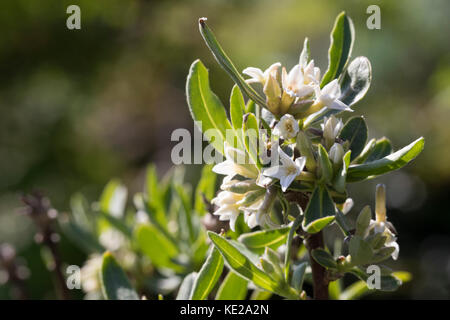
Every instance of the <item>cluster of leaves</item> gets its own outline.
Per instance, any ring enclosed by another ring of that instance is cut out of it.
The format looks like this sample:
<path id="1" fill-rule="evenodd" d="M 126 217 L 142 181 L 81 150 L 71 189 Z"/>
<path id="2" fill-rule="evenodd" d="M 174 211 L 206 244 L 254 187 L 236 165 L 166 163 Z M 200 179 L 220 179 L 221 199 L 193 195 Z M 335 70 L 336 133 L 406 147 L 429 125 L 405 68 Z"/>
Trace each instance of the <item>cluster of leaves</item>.
<path id="1" fill-rule="evenodd" d="M 191 186 L 183 182 L 184 168 L 178 167 L 168 173 L 162 180 L 158 181 L 154 166 L 149 166 L 146 176 L 145 191 L 134 195 L 133 200 L 134 204 L 133 208 L 127 208 L 127 188 L 117 180 L 110 181 L 106 186 L 98 202 L 90 206 L 82 195 L 78 194 L 72 197 L 71 215 L 62 215 L 59 220 L 63 233 L 90 256 L 83 267 L 81 272 L 83 289 L 87 292 L 87 298 L 128 299 L 143 295 L 154 296 L 160 293 L 173 295 L 185 275 L 200 268 L 207 254 L 208 248 L 206 231 L 201 221 L 208 209 L 206 204 L 215 194 L 216 177 L 209 166 L 205 166 L 194 194 Z"/>

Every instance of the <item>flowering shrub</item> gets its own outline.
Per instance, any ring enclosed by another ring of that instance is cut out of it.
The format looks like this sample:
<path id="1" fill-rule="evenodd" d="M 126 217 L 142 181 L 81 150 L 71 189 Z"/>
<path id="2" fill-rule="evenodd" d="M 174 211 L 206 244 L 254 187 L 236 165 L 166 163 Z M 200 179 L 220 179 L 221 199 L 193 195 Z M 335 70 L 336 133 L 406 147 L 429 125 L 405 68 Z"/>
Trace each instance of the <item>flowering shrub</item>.
<path id="1" fill-rule="evenodd" d="M 385 185 L 377 185 L 374 211 L 367 205 L 353 222 L 347 215 L 354 203 L 347 193 L 347 184 L 363 181 L 399 169 L 414 159 L 423 149 L 424 139 L 420 138 L 395 152 L 389 140 L 385 138 L 368 140 L 368 129 L 363 117 L 351 117 L 344 123 L 341 117 L 351 113 L 369 89 L 371 78 L 371 64 L 365 56 L 350 59 L 354 38 L 352 19 L 342 12 L 336 19 L 331 35 L 328 68 L 324 73 L 316 66 L 309 51 L 309 40 L 305 39 L 298 63 L 288 72 L 278 61 L 264 70 L 253 67 L 246 68 L 240 73 L 220 45 L 203 17 L 199 21 L 200 32 L 217 61 L 235 83 L 231 93 L 228 119 L 226 108 L 210 88 L 207 68 L 197 59 L 191 66 L 186 87 L 188 102 L 192 117 L 210 143 L 214 158 L 225 156 L 225 160 L 205 166 L 195 191 L 183 181 L 182 166 L 173 170 L 159 182 L 153 167 L 148 170 L 145 191 L 133 196 L 135 210 L 126 208 L 127 189 L 117 181 L 110 181 L 98 202 L 91 209 L 81 195 L 73 198 L 71 215 L 59 215 L 58 221 L 65 234 L 91 255 L 81 270 L 83 288 L 88 298 L 135 299 L 159 294 L 180 299 L 257 299 L 268 299 L 272 294 L 288 299 L 354 299 L 367 292 L 373 268 L 380 270 L 374 288 L 384 291 L 397 290 L 406 274 L 395 272 L 382 265 L 387 259 L 398 259 L 399 249 L 395 228 L 387 219 Z M 351 273 L 360 280 L 343 289 L 342 277 Z M 47 213 L 50 208 L 35 211 L 29 203 L 33 217 Z M 216 174 L 223 176 L 220 189 L 216 191 Z M 36 219 L 48 226 L 53 221 Z M 305 291 L 304 282 L 310 285 Z"/>

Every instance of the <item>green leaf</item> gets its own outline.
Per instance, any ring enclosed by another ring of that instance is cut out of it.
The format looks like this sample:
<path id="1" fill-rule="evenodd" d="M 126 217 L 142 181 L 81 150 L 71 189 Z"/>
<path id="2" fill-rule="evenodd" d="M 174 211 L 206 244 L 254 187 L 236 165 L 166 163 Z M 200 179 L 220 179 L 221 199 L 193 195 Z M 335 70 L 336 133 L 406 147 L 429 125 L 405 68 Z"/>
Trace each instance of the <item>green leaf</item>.
<path id="1" fill-rule="evenodd" d="M 214 247 L 213 247 L 208 257 L 199 272 L 195 280 L 192 291 L 191 296 L 191 300 L 205 300 L 214 287 L 222 273 L 223 269 L 224 262 L 222 256 L 218 250 Z"/>
<path id="2" fill-rule="evenodd" d="M 331 254 L 324 250 L 319 248 L 320 249 L 315 249 L 311 252 L 312 256 L 316 262 L 323 266 L 323 267 L 336 269 L 337 268 L 337 264 L 333 257 L 332 258 Z"/>
<path id="3" fill-rule="evenodd" d="M 218 290 L 216 295 L 215 300 L 245 300 L 247 294 L 248 288 L 247 290 L 248 281 L 238 275 L 232 271 L 230 271 L 225 278 L 222 283 Z"/>
<path id="4" fill-rule="evenodd" d="M 255 115 L 251 113 L 245 114 L 243 125 L 243 134 L 244 138 L 245 146 L 250 157 L 256 165 L 260 168 L 262 166 L 258 155 L 259 131 L 258 122 Z"/>
<path id="5" fill-rule="evenodd" d="M 363 150 L 367 140 L 368 131 L 367 126 L 363 117 L 354 117 L 349 119 L 341 131 L 340 135 L 339 137 L 349 143 L 349 148 L 351 151 L 351 156 L 350 161 L 353 161 Z"/>
<path id="6" fill-rule="evenodd" d="M 339 280 L 331 281 L 330 281 L 328 286 L 329 298 L 331 300 L 338 300 L 341 294 L 341 279 L 337 279 Z"/>
<path id="7" fill-rule="evenodd" d="M 300 55 L 299 64 L 302 65 L 307 65 L 307 64 L 310 60 L 310 52 L 309 39 L 307 38 L 305 38 L 303 47 L 302 51 Z"/>
<path id="8" fill-rule="evenodd" d="M 179 211 L 181 225 L 186 226 L 188 239 L 191 243 L 195 242 L 198 233 L 198 229 L 194 227 L 192 214 L 193 212 L 191 205 L 191 201 L 190 196 L 187 192 L 184 186 L 176 184 L 174 187 L 176 193 L 181 201 L 182 207 Z"/>
<path id="9" fill-rule="evenodd" d="M 402 282 L 400 278 L 395 276 L 395 272 L 394 274 L 386 275 L 381 275 L 380 282 L 380 290 L 383 291 L 387 291 L 391 292 L 396 290 L 401 286 Z M 363 270 L 361 268 L 355 267 L 350 270 L 350 272 L 366 283 L 369 277 L 369 275 Z"/>
<path id="10" fill-rule="evenodd" d="M 204 165 L 202 169 L 202 173 L 195 192 L 195 211 L 203 216 L 207 211 L 205 204 L 205 199 L 210 202 L 214 196 L 216 189 L 216 178 L 217 178 L 216 174 L 212 171 L 213 165 L 210 165 Z"/>
<path id="11" fill-rule="evenodd" d="M 341 89 L 341 95 L 339 100 L 350 106 L 354 105 L 364 97 L 368 90 L 370 86 L 372 77 L 372 73 L 370 61 L 365 57 L 361 56 L 354 59 L 348 66 L 342 82 Z"/>
<path id="12" fill-rule="evenodd" d="M 244 98 L 238 86 L 233 86 L 233 87 L 230 99 L 230 115 L 232 124 L 235 129 L 242 129 L 244 112 L 246 107 L 245 104 Z"/>
<path id="13" fill-rule="evenodd" d="M 351 257 L 351 263 L 354 265 L 362 265 L 370 263 L 372 259 L 373 255 L 373 251 L 369 243 L 365 241 L 359 236 L 353 236 L 350 241 L 349 246 L 349 253 Z"/>
<path id="14" fill-rule="evenodd" d="M 132 236 L 132 232 L 131 230 L 122 219 L 117 218 L 102 211 L 99 212 L 99 213 L 101 217 L 108 221 L 109 224 L 116 229 L 126 236 L 129 240 Z"/>
<path id="15" fill-rule="evenodd" d="M 330 36 L 331 42 L 328 54 L 328 59 L 329 61 L 328 68 L 322 79 L 320 86 L 322 88 L 334 79 L 338 78 L 346 65 L 351 53 L 354 40 L 354 29 L 352 20 L 343 12 L 336 17 L 333 29 Z"/>
<path id="16" fill-rule="evenodd" d="M 178 272 L 183 271 L 183 267 L 171 261 L 178 255 L 178 248 L 158 229 L 152 225 L 139 225 L 135 231 L 135 239 L 140 249 L 151 261 L 156 267 L 170 268 Z"/>
<path id="17" fill-rule="evenodd" d="M 122 269 L 118 264 L 110 252 L 104 252 L 103 259 L 101 269 L 101 279 L 102 291 L 105 298 L 109 300 L 140 300 L 136 292 L 132 287 L 126 275 Z"/>
<path id="18" fill-rule="evenodd" d="M 63 218 L 58 219 L 61 229 L 64 234 L 68 238 L 77 246 L 81 249 L 88 254 L 96 252 L 100 253 L 105 251 L 105 248 L 99 243 L 97 239 L 90 231 L 85 229 L 79 225 L 63 217 Z"/>
<path id="19" fill-rule="evenodd" d="M 371 212 L 370 206 L 366 205 L 361 211 L 356 221 L 356 228 L 355 235 L 363 237 L 367 228 L 369 227 L 370 222 L 372 213 Z"/>
<path id="20" fill-rule="evenodd" d="M 207 45 L 211 51 L 216 60 L 223 69 L 227 72 L 234 82 L 238 85 L 242 92 L 246 93 L 249 98 L 259 105 L 264 107 L 266 106 L 265 99 L 258 94 L 249 84 L 247 84 L 230 59 L 226 54 L 218 42 L 211 30 L 207 25 L 204 18 L 199 19 L 199 20 L 199 29 L 201 34 Z"/>
<path id="21" fill-rule="evenodd" d="M 317 233 L 329 224 L 335 219 L 335 207 L 333 202 L 326 188 L 319 185 L 314 190 L 305 212 L 304 222 L 303 220 L 302 226 L 305 231 L 309 233 Z"/>
<path id="22" fill-rule="evenodd" d="M 257 286 L 268 291 L 276 293 L 279 291 L 278 284 L 273 279 L 260 269 L 258 268 L 244 255 L 226 239 L 208 230 L 208 235 L 213 243 L 220 252 L 231 269 L 244 278 L 253 282 Z"/>
<path id="23" fill-rule="evenodd" d="M 350 165 L 347 176 L 347 182 L 354 182 L 366 179 L 366 178 L 380 175 L 401 168 L 414 159 L 424 148 L 424 138 L 422 137 L 398 151 L 383 158 L 375 161 L 358 165 Z"/>
<path id="24" fill-rule="evenodd" d="M 156 168 L 153 164 L 148 166 L 146 171 L 145 192 L 145 199 L 147 203 L 148 211 L 152 223 L 157 224 L 161 229 L 166 229 L 167 223 L 167 219 L 165 213 L 165 206 L 161 189 L 161 184 L 158 180 Z"/>
<path id="25" fill-rule="evenodd" d="M 372 138 L 374 139 L 369 140 L 362 151 L 358 157 L 357 156 L 353 162 L 355 164 L 360 164 L 366 161 L 373 148 L 374 148 L 376 143 L 376 139 Z"/>
<path id="26" fill-rule="evenodd" d="M 286 251 L 284 263 L 285 267 L 285 279 L 289 282 L 290 264 L 291 258 L 292 242 L 295 235 L 295 233 L 299 227 L 300 227 L 303 220 L 303 213 L 301 208 L 298 209 L 300 209 L 300 213 L 296 218 L 292 224 L 290 228 L 286 243 Z"/>
<path id="27" fill-rule="evenodd" d="M 113 179 L 106 185 L 102 193 L 100 200 L 100 210 L 116 217 L 120 217 L 123 216 L 126 203 L 127 195 L 127 191 L 126 187 L 121 184 L 119 180 Z"/>
<path id="28" fill-rule="evenodd" d="M 367 286 L 366 282 L 360 280 L 352 284 L 348 287 L 340 294 L 339 299 L 340 300 L 355 300 L 360 298 L 366 295 L 371 291 Z"/>
<path id="29" fill-rule="evenodd" d="M 319 159 L 319 163 L 321 175 L 320 180 L 326 183 L 330 183 L 333 176 L 333 168 L 327 152 L 324 147 L 320 144 L 318 146 Z"/>
<path id="30" fill-rule="evenodd" d="M 196 60 L 191 66 L 187 81 L 186 90 L 187 98 L 192 118 L 198 126 L 201 122 L 201 128 L 199 128 L 205 135 L 211 143 L 214 148 L 221 153 L 224 154 L 224 143 L 226 140 L 226 130 L 231 129 L 231 125 L 228 120 L 225 109 L 217 96 L 211 91 L 209 82 L 208 71 L 200 60 Z"/>
<path id="31" fill-rule="evenodd" d="M 178 291 L 178 293 L 176 297 L 176 300 L 189 300 L 191 295 L 192 290 L 197 274 L 196 272 L 192 272 L 187 275 L 183 280 Z"/>
<path id="32" fill-rule="evenodd" d="M 271 292 L 263 290 L 256 288 L 252 293 L 250 297 L 250 300 L 268 300 L 271 298 L 272 294 Z"/>
<path id="33" fill-rule="evenodd" d="M 291 283 L 292 287 L 299 291 L 303 290 L 302 289 L 305 276 L 305 273 L 307 265 L 308 265 L 307 262 L 301 262 L 294 270 L 293 275 Z"/>
<path id="34" fill-rule="evenodd" d="M 240 236 L 238 240 L 251 250 L 257 253 L 262 254 L 266 248 L 264 247 L 269 247 L 273 249 L 277 248 L 286 241 L 286 238 L 290 229 L 288 226 L 283 228 L 257 231 L 251 233 L 247 233 Z"/>
<path id="35" fill-rule="evenodd" d="M 350 163 L 351 153 L 350 149 L 343 157 L 343 159 L 341 167 L 338 171 L 335 177 L 333 182 L 333 186 L 336 191 L 340 193 L 344 193 L 346 190 L 346 184 L 348 168 Z"/>
<path id="36" fill-rule="evenodd" d="M 375 144 L 371 149 L 365 161 L 366 162 L 371 162 L 380 159 L 389 155 L 392 153 L 392 147 L 391 143 L 388 138 L 383 137 L 383 138 L 377 140 Z"/>

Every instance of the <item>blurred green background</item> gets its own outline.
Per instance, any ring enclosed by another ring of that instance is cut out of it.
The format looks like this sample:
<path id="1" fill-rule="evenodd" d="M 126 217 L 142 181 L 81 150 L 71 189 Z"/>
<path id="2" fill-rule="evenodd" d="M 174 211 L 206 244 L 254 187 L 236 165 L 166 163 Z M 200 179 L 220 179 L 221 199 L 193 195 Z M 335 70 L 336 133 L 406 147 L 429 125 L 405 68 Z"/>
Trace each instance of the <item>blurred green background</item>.
<path id="1" fill-rule="evenodd" d="M 31 272 L 27 285 L 31 299 L 53 298 L 51 282 L 33 239 L 33 227 L 29 219 L 16 213 L 20 205 L 19 194 L 37 189 L 46 193 L 57 210 L 68 210 L 70 196 L 79 190 L 93 202 L 109 178 L 120 177 L 130 188 L 130 194 L 141 188 L 145 166 L 154 161 L 161 175 L 171 167 L 170 150 L 175 143 L 170 141 L 171 132 L 178 127 L 194 130 L 183 92 L 190 63 L 198 57 L 210 68 L 212 88 L 226 104 L 233 83 L 214 61 L 198 33 L 197 19 L 204 16 L 239 69 L 249 66 L 265 68 L 277 60 L 291 68 L 296 62 L 305 36 L 310 37 L 312 56 L 323 71 L 326 67 L 330 32 L 335 16 L 344 9 L 354 19 L 356 38 L 353 56 L 366 55 L 372 63 L 373 73 L 372 87 L 364 100 L 355 107 L 357 114 L 365 114 L 372 138 L 387 135 L 398 148 L 423 135 L 426 139 L 425 151 L 407 168 L 371 182 L 353 185 L 350 194 L 355 200 L 356 209 L 374 201 L 374 185 L 382 181 L 387 184 L 389 217 L 399 231 L 400 259 L 392 267 L 412 272 L 413 280 L 394 294 L 375 294 L 371 298 L 450 298 L 450 214 L 447 203 L 450 187 L 450 59 L 449 24 L 450 2 L 446 0 L 422 1 L 334 1 L 266 0 L 122 1 L 118 0 L 50 1 L 11 0 L 0 3 L 0 241 L 14 244 Z M 61 244 L 65 262 L 80 265 L 85 257 L 64 238 Z M 81 30 L 68 30 L 66 9 L 72 3 L 81 7 Z M 368 30 L 366 9 L 372 3 L 381 7 L 381 30 Z M 0 298 L 9 298 L 7 287 L 0 284 Z M 199 167 L 188 170 L 190 179 L 195 181 Z"/>

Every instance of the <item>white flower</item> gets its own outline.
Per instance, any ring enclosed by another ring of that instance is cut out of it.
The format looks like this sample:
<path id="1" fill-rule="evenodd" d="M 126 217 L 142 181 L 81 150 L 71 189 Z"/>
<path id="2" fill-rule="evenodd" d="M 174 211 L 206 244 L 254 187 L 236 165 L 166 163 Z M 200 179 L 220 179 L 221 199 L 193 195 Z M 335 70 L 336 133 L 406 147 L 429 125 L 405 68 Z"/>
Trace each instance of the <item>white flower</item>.
<path id="1" fill-rule="evenodd" d="M 327 107 L 331 109 L 350 111 L 354 111 L 342 101 L 338 100 L 341 95 L 340 87 L 337 79 L 334 80 L 325 85 L 321 90 L 319 86 L 315 86 L 316 102 L 314 102 L 322 107 Z"/>
<path id="2" fill-rule="evenodd" d="M 304 84 L 308 84 L 313 83 L 317 85 L 319 84 L 320 80 L 320 68 L 314 66 L 314 60 L 312 60 L 306 65 L 300 65 L 303 71 L 304 79 Z"/>
<path id="3" fill-rule="evenodd" d="M 282 65 L 278 62 L 273 64 L 267 69 L 263 72 L 260 68 L 249 67 L 243 70 L 243 73 L 251 77 L 251 78 L 246 80 L 247 83 L 260 83 L 264 86 L 270 75 L 276 79 L 277 78 L 277 74 L 278 68 Z"/>
<path id="4" fill-rule="evenodd" d="M 230 181 L 233 177 L 237 174 L 241 175 L 245 177 L 255 179 L 258 175 L 258 170 L 254 164 L 250 164 L 246 163 L 246 156 L 244 152 L 240 150 L 231 147 L 226 143 L 224 144 L 225 154 L 226 160 L 218 164 L 213 167 L 213 172 L 227 176 L 224 180 L 224 182 Z"/>
<path id="5" fill-rule="evenodd" d="M 326 117 L 325 116 L 324 121 L 321 125 L 323 132 L 323 136 L 325 140 L 331 142 L 329 143 L 334 143 L 334 142 L 336 138 L 339 134 L 343 127 L 343 124 L 342 119 L 338 119 L 332 115 L 328 118 Z"/>
<path id="6" fill-rule="evenodd" d="M 263 170 L 263 175 L 279 179 L 281 187 L 283 192 L 285 192 L 289 186 L 294 180 L 302 171 L 305 165 L 306 161 L 306 157 L 299 157 L 294 161 L 280 148 L 278 148 L 279 158 L 280 156 L 281 165 L 276 165 Z"/>
<path id="7" fill-rule="evenodd" d="M 298 123 L 292 115 L 288 114 L 287 114 L 283 116 L 282 117 L 275 127 L 272 133 L 284 139 L 291 139 L 296 137 L 299 130 L 299 126 Z"/>
<path id="8" fill-rule="evenodd" d="M 376 207 L 375 205 L 376 220 L 371 220 L 368 228 L 369 232 L 373 230 L 375 234 L 381 233 L 387 237 L 385 244 L 386 247 L 392 247 L 395 249 L 391 255 L 394 260 L 398 259 L 399 252 L 399 246 L 397 242 L 396 243 L 397 238 L 392 230 L 394 229 L 391 223 L 387 221 L 386 210 L 386 204 L 385 185 L 379 184 L 376 188 Z"/>
<path id="9" fill-rule="evenodd" d="M 282 84 L 284 91 L 292 97 L 303 97 L 309 95 L 314 92 L 315 85 L 306 81 L 300 65 L 299 64 L 294 66 L 288 74 L 285 68 L 282 69 Z"/>
<path id="10" fill-rule="evenodd" d="M 240 194 L 227 191 L 220 191 L 216 198 L 212 199 L 211 203 L 219 207 L 213 214 L 220 216 L 218 220 L 225 221 L 230 221 L 229 224 L 232 231 L 235 231 L 235 224 L 240 212 L 239 206 L 240 206 L 239 202 L 244 198 L 244 194 Z"/>

